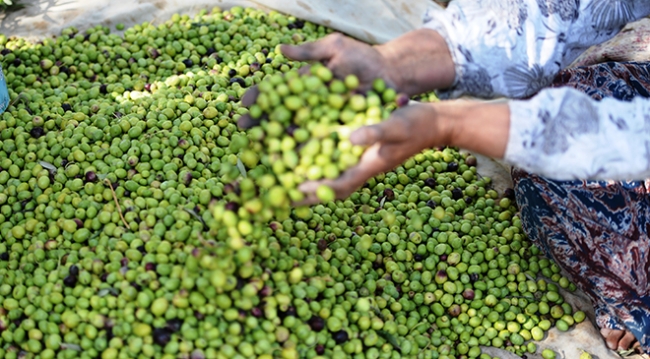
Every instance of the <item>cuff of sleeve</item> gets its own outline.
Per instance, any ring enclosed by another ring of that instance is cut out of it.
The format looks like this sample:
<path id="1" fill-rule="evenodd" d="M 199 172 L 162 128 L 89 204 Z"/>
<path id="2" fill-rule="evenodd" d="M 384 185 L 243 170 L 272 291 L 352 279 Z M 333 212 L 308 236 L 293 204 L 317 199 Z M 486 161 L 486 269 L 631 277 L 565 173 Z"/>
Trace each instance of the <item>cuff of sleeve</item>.
<path id="1" fill-rule="evenodd" d="M 432 6 L 428 8 L 423 17 L 423 28 L 431 29 L 438 32 L 445 40 L 450 51 L 455 66 L 456 76 L 451 87 L 447 89 L 436 90 L 435 92 L 438 98 L 443 99 L 453 99 L 461 97 L 465 94 L 458 86 L 460 77 L 462 78 L 464 68 L 462 64 L 464 60 L 457 52 L 458 46 L 452 38 L 449 31 L 453 26 L 450 20 L 450 13 L 454 4 L 455 3 L 451 3 L 446 10 L 438 6 L 434 7 Z"/>
<path id="2" fill-rule="evenodd" d="M 535 143 L 529 143 L 531 138 L 530 134 L 534 132 L 537 124 L 536 120 L 537 116 L 536 107 L 532 100 L 526 101 L 509 101 L 510 117 L 509 138 L 504 156 L 504 160 L 511 165 L 529 170 L 538 167 L 543 159 L 538 155 L 539 151 L 531 151 L 530 149 L 535 147 Z"/>

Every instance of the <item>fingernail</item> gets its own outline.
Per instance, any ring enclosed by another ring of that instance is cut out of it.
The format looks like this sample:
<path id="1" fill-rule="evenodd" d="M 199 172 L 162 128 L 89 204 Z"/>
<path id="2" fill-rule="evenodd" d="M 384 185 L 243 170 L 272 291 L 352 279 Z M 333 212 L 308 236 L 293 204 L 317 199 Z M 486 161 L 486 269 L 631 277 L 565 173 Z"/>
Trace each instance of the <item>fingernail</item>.
<path id="1" fill-rule="evenodd" d="M 350 140 L 353 144 L 358 145 L 365 145 L 368 139 L 366 138 L 368 137 L 366 132 L 364 128 L 354 131 L 350 136 Z"/>

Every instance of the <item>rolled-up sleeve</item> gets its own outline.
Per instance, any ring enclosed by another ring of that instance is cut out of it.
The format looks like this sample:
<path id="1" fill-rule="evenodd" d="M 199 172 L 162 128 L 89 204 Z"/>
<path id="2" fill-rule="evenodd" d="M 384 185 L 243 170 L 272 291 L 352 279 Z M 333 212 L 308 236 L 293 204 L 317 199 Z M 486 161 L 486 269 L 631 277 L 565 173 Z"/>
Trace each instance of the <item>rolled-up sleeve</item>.
<path id="1" fill-rule="evenodd" d="M 589 179 L 594 180 L 639 180 L 650 178 L 650 100 L 638 97 L 632 101 L 622 101 L 610 98 L 597 101 L 585 94 L 572 88 L 545 89 L 530 100 L 514 100 L 510 102 L 510 130 L 505 160 L 509 163 L 524 170 L 557 180 Z"/>

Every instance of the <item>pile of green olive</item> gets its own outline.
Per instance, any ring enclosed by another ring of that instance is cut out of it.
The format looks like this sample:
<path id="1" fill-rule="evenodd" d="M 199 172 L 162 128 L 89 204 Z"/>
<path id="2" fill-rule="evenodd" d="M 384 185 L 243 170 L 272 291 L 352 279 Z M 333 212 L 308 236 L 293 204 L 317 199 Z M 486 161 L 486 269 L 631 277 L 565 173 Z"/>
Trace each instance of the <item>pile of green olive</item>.
<path id="1" fill-rule="evenodd" d="M 483 345 L 503 348 L 519 354 L 537 351 L 535 343 L 553 326 L 563 331 L 585 318 L 583 312 L 574 312 L 558 292 L 559 287 L 574 289 L 553 262 L 543 257 L 524 235 L 511 195 L 499 196 L 476 171 L 476 159 L 453 148 L 432 149 L 419 154 L 391 172 L 375 177 L 348 199 L 277 213 L 244 229 L 248 236 L 232 236 L 213 209 L 227 204 L 247 191 L 247 182 L 272 169 L 263 163 L 259 146 L 251 145 L 256 130 L 243 131 L 236 126 L 239 117 L 250 112 L 239 101 L 246 90 L 256 84 L 272 97 L 274 89 L 263 89 L 265 81 L 291 80 L 301 63 L 289 61 L 278 50 L 278 44 L 295 44 L 322 38 L 330 29 L 278 13 L 239 7 L 200 12 L 195 18 L 180 14 L 160 25 L 144 23 L 125 30 L 121 37 L 100 26 L 81 31 L 68 27 L 60 36 L 33 43 L 0 35 L 0 60 L 12 100 L 0 123 L 0 357 L 10 359 L 235 358 L 490 358 L 479 349 Z M 241 153 L 248 146 L 261 161 Z M 237 221 L 248 215 L 237 210 L 232 217 Z"/>

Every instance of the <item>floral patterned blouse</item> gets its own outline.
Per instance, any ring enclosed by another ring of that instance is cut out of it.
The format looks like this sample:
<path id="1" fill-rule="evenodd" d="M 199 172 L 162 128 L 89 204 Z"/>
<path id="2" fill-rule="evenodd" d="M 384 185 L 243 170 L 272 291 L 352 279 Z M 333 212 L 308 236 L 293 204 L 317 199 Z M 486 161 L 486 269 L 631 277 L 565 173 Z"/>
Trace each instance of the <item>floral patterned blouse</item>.
<path id="1" fill-rule="evenodd" d="M 445 37 L 456 65 L 457 78 L 452 87 L 438 93 L 441 98 L 446 99 L 468 95 L 484 98 L 508 97 L 515 100 L 509 102 L 511 113 L 510 133 L 505 158 L 511 165 L 557 180 L 585 179 L 602 180 L 630 180 L 650 178 L 650 99 L 638 98 L 628 101 L 605 99 L 598 101 L 572 88 L 546 88 L 558 72 L 566 67 L 588 48 L 611 39 L 628 23 L 650 15 L 650 0 L 455 0 L 450 3 L 446 10 L 431 8 L 425 13 L 424 27 L 436 30 Z"/>

